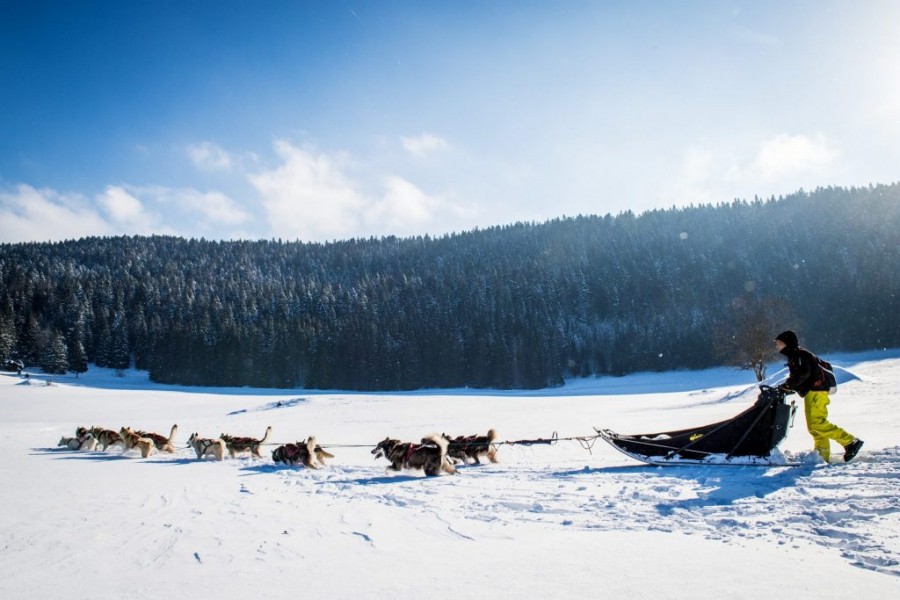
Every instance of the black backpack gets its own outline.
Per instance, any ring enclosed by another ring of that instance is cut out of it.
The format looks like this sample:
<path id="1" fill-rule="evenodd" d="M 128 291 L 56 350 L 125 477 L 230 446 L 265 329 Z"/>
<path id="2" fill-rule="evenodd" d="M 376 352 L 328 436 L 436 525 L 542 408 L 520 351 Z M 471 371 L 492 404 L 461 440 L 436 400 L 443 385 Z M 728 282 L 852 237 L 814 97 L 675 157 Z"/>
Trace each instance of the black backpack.
<path id="1" fill-rule="evenodd" d="M 837 393 L 838 387 L 833 367 L 830 362 L 829 362 L 816 356 L 821 373 L 820 380 L 823 385 L 827 387 L 830 395 Z"/>

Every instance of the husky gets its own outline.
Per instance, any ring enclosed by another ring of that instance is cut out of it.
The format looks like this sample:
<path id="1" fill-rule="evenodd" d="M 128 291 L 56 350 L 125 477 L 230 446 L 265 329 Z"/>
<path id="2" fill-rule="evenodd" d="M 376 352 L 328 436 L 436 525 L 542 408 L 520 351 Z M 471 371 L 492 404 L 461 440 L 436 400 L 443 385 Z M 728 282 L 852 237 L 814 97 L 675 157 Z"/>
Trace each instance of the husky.
<path id="1" fill-rule="evenodd" d="M 62 436 L 57 445 L 59 447 L 66 447 L 71 450 L 83 450 L 92 451 L 96 449 L 97 445 L 97 441 L 89 431 L 83 431 L 75 437 Z M 80 430 L 84 428 L 79 428 L 76 433 Z"/>
<path id="2" fill-rule="evenodd" d="M 194 449 L 198 460 L 202 460 L 206 455 L 214 456 L 217 461 L 224 460 L 226 449 L 226 444 L 222 439 L 200 438 L 198 433 L 194 432 L 189 438 L 188 445 Z"/>
<path id="3" fill-rule="evenodd" d="M 57 445 L 59 447 L 65 447 L 71 450 L 78 450 L 80 447 L 80 443 L 77 438 L 73 437 L 62 436 L 59 441 Z"/>
<path id="4" fill-rule="evenodd" d="M 306 441 L 282 445 L 275 449 L 272 453 L 272 461 L 294 466 L 302 464 L 308 468 L 316 469 L 319 465 L 326 466 L 324 458 L 334 458 L 334 456 L 323 449 L 318 445 L 314 436 L 310 436 Z"/>
<path id="5" fill-rule="evenodd" d="M 75 438 L 65 438 L 68 439 L 73 439 L 77 441 L 78 446 L 72 449 L 80 450 L 95 451 L 99 445 L 98 441 L 92 430 L 79 425 L 75 431 Z"/>
<path id="6" fill-rule="evenodd" d="M 249 452 L 254 456 L 261 458 L 260 450 L 260 446 L 265 443 L 271 433 L 272 427 L 268 426 L 262 439 L 257 439 L 249 437 L 237 437 L 222 433 L 220 437 L 225 443 L 231 457 L 234 458 L 237 452 Z"/>
<path id="7" fill-rule="evenodd" d="M 400 471 L 404 469 L 422 469 L 427 476 L 438 476 L 442 471 L 452 474 L 457 472 L 447 457 L 448 443 L 443 437 L 433 434 L 422 439 L 421 445 L 388 438 L 378 443 L 371 453 L 377 458 L 384 457 L 392 463 L 388 468 L 394 471 Z"/>
<path id="8" fill-rule="evenodd" d="M 94 434 L 102 451 L 106 451 L 111 446 L 120 446 L 124 452 L 125 448 L 125 443 L 121 436 L 113 430 L 99 428 L 99 431 L 94 432 Z"/>
<path id="9" fill-rule="evenodd" d="M 160 434 L 142 431 L 135 431 L 135 433 L 141 437 L 147 438 L 152 440 L 157 450 L 161 452 L 173 453 L 175 452 L 175 448 L 173 444 L 177 429 L 177 424 L 173 424 L 168 438 Z"/>
<path id="10" fill-rule="evenodd" d="M 137 449 L 140 451 L 143 458 L 147 458 L 155 449 L 154 441 L 150 438 L 141 436 L 129 427 L 122 427 L 119 433 L 123 441 L 126 450 Z"/>
<path id="11" fill-rule="evenodd" d="M 105 451 L 111 446 L 120 446 L 124 452 L 126 450 L 124 441 L 118 432 L 98 426 L 93 426 L 85 431 L 92 434 L 97 443 L 97 449 L 101 451 Z M 85 428 L 79 428 L 80 430 Z"/>
<path id="12" fill-rule="evenodd" d="M 446 434 L 441 435 L 448 443 L 448 456 L 459 460 L 464 464 L 469 464 L 470 459 L 476 464 L 481 464 L 480 457 L 485 457 L 492 463 L 497 463 L 497 448 L 494 443 L 498 436 L 495 429 L 490 429 L 485 436 L 474 435 L 466 437 L 462 436 L 451 438 Z"/>

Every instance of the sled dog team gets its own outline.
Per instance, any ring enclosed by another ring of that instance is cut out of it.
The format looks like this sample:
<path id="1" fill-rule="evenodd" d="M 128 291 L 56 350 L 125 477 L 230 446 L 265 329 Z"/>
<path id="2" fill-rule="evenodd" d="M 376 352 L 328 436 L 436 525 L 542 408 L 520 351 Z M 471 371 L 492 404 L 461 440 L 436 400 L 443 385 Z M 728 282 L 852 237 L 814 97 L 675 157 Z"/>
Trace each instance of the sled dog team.
<path id="1" fill-rule="evenodd" d="M 119 432 L 101 427 L 94 426 L 90 428 L 81 427 L 76 428 L 75 437 L 63 436 L 57 444 L 58 448 L 64 446 L 72 450 L 105 451 L 111 446 L 120 446 L 123 452 L 135 449 L 141 452 L 142 457 L 146 458 L 154 451 L 172 453 L 176 451 L 172 442 L 177 431 L 177 424 L 172 426 L 168 437 L 160 434 L 142 431 L 136 431 L 129 427 L 122 427 Z"/>
<path id="2" fill-rule="evenodd" d="M 480 464 L 483 457 L 493 463 L 497 462 L 497 432 L 491 428 L 486 435 L 460 436 L 452 438 L 446 434 L 433 434 L 422 438 L 420 443 L 405 442 L 387 437 L 370 452 L 377 458 L 386 458 L 390 463 L 388 470 L 399 471 L 408 469 L 423 470 L 427 476 L 435 476 L 443 472 L 456 474 L 455 464 Z M 105 451 L 111 446 L 120 446 L 123 452 L 137 449 L 145 459 L 154 452 L 175 453 L 173 441 L 178 429 L 177 424 L 172 426 L 169 436 L 123 427 L 119 432 L 101 427 L 77 427 L 75 437 L 62 437 L 57 445 L 72 450 Z M 217 438 L 202 438 L 196 431 L 188 438 L 188 446 L 193 449 L 199 461 L 211 456 L 218 461 L 224 460 L 226 451 L 232 459 L 242 452 L 261 459 L 260 447 L 266 443 L 273 428 L 269 425 L 262 438 L 242 437 L 223 433 Z M 326 465 L 325 458 L 335 458 L 319 445 L 313 435 L 304 440 L 279 446 L 272 453 L 272 461 L 291 466 L 303 466 L 313 469 Z"/>

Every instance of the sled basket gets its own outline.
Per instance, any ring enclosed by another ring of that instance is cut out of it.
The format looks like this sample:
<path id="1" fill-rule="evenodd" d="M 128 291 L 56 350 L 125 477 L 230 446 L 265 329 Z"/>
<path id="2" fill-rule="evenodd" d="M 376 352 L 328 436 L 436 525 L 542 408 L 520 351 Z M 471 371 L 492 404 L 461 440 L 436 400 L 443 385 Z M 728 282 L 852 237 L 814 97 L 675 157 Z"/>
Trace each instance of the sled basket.
<path id="1" fill-rule="evenodd" d="M 595 431 L 606 441 L 618 450 L 633 458 L 653 464 L 698 463 L 709 463 L 712 456 L 723 456 L 727 460 L 737 457 L 767 459 L 786 435 L 796 408 L 794 404 L 786 404 L 784 392 L 763 384 L 756 402 L 750 408 L 730 419 L 711 424 L 681 430 L 629 435 L 621 435 L 607 429 Z"/>

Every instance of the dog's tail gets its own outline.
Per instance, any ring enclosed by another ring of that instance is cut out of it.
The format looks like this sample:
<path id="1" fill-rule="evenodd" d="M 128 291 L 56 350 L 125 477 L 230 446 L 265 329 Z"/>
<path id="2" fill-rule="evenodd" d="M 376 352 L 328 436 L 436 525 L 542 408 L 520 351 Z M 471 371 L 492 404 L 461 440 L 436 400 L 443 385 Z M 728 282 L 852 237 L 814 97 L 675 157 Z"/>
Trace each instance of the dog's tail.
<path id="1" fill-rule="evenodd" d="M 272 428 L 271 426 L 268 426 L 263 437 L 259 440 L 260 445 L 261 444 L 265 443 L 269 436 L 271 432 Z"/>
<path id="2" fill-rule="evenodd" d="M 317 458 L 315 452 L 315 450 L 317 443 L 315 436 L 309 436 L 306 441 L 305 445 L 307 453 L 307 461 L 306 465 L 308 468 L 317 469 Z"/>
<path id="3" fill-rule="evenodd" d="M 223 461 L 225 456 L 227 449 L 226 443 L 221 439 L 214 440 L 214 455 L 218 461 Z"/>
<path id="4" fill-rule="evenodd" d="M 422 443 L 432 443 L 437 445 L 440 450 L 440 470 L 444 471 L 450 474 L 455 474 L 458 472 L 450 462 L 448 455 L 449 441 L 439 434 L 432 434 L 422 439 Z"/>
<path id="5" fill-rule="evenodd" d="M 498 435 L 495 429 L 492 428 L 488 431 L 487 436 L 489 442 L 494 442 L 498 437 Z"/>
<path id="6" fill-rule="evenodd" d="M 173 424 L 172 429 L 171 427 L 169 438 L 168 436 L 167 442 L 168 444 L 172 444 L 174 440 L 178 428 L 177 424 Z"/>
<path id="7" fill-rule="evenodd" d="M 423 444 L 429 443 L 437 445 L 439 447 L 442 458 L 446 456 L 448 451 L 449 443 L 444 437 L 438 434 L 431 434 L 421 439 Z"/>

